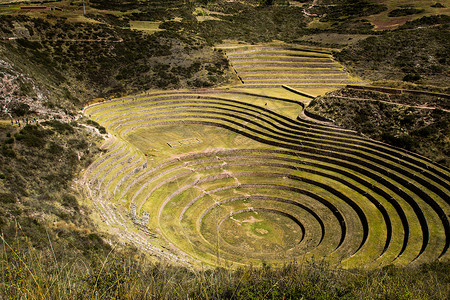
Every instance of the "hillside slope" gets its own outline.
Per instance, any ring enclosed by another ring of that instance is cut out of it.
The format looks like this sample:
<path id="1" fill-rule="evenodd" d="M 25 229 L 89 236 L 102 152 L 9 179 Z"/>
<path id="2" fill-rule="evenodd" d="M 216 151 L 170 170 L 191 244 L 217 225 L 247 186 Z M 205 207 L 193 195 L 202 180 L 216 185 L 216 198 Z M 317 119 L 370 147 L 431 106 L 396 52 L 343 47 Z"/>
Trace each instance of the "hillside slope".
<path id="1" fill-rule="evenodd" d="M 210 87 L 228 81 L 231 77 L 227 62 L 223 54 L 206 45 L 205 41 L 192 35 L 180 35 L 174 32 L 161 32 L 150 35 L 103 24 L 66 22 L 64 17 L 32 18 L 24 16 L 0 16 L 1 31 L 0 36 L 0 55 L 9 67 L 0 69 L 1 74 L 16 73 L 26 74 L 28 79 L 22 80 L 25 85 L 31 85 L 40 90 L 44 97 L 36 97 L 32 99 L 51 108 L 55 106 L 61 110 L 70 111 L 81 108 L 90 98 L 103 98 L 139 92 L 154 88 Z M 33 90 L 27 94 L 33 97 Z"/>

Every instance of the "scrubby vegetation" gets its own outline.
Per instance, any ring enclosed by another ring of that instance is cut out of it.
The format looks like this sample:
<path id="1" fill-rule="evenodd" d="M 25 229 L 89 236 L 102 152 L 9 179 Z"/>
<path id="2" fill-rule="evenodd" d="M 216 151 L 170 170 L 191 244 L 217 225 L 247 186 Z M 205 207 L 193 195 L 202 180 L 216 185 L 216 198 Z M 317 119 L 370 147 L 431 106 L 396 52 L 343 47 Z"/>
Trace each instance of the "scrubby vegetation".
<path id="1" fill-rule="evenodd" d="M 86 167 L 100 150 L 94 145 L 98 137 L 89 134 L 75 122 L 69 124 L 53 120 L 37 125 L 27 125 L 23 127 L 2 126 L 0 137 L 1 150 L 0 155 L 0 165 L 1 169 L 0 184 L 1 201 L 0 212 L 0 228 L 5 243 L 14 243 L 18 229 L 21 235 L 20 242 L 26 237 L 31 248 L 43 250 L 48 248 L 48 239 L 51 238 L 58 256 L 70 249 L 67 253 L 86 255 L 109 249 L 96 234 L 94 226 L 88 217 L 89 211 L 80 204 L 80 195 L 72 185 L 73 180 L 82 167 Z"/>
<path id="2" fill-rule="evenodd" d="M 423 9 L 409 8 L 401 8 L 399 9 L 395 9 L 389 12 L 388 15 L 390 17 L 397 17 L 406 16 L 410 15 L 417 14 L 424 12 L 424 10 Z"/>
<path id="3" fill-rule="evenodd" d="M 370 37 L 355 44 L 335 54 L 336 58 L 344 64 L 352 71 L 359 75 L 371 80 L 379 80 L 386 79 L 406 81 L 432 85 L 445 86 L 449 86 L 450 60 L 450 33 L 448 29 L 448 18 L 443 17 L 441 18 L 428 18 L 421 20 L 408 23 L 405 28 L 436 22 L 438 26 L 430 28 L 418 28 L 407 30 L 399 30 L 375 37 Z M 447 23 L 439 26 L 441 22 Z"/>
<path id="4" fill-rule="evenodd" d="M 196 31 L 211 43 L 216 43 L 228 39 L 244 40 L 250 42 L 267 42 L 275 39 L 284 40 L 295 40 L 298 36 L 303 34 L 307 21 L 303 13 L 303 9 L 299 7 L 280 6 L 264 7 L 258 7 L 244 6 L 240 8 L 229 8 L 225 6 L 243 6 L 238 2 L 224 2 L 218 6 L 213 4 L 207 8 L 227 15 L 216 15 L 221 20 L 214 20 L 199 22 L 186 23 L 184 26 L 191 28 Z M 225 13 L 231 9 L 237 11 L 231 15 Z"/>
<path id="5" fill-rule="evenodd" d="M 305 5 L 288 5 L 288 1 L 251 1 L 250 3 L 238 1 L 199 1 L 200 7 L 205 11 L 207 16 L 213 17 L 213 19 L 199 21 L 195 18 L 188 18 L 184 16 L 181 22 L 168 21 L 160 25 L 164 28 L 175 28 L 197 33 L 211 43 L 216 43 L 231 39 L 240 40 L 252 43 L 279 40 L 290 42 L 296 41 L 303 35 L 317 34 L 322 32 L 365 33 L 372 32 L 373 25 L 360 17 L 376 14 L 387 9 L 384 5 L 370 3 L 369 1 L 362 0 L 360 1 L 321 1 L 310 7 L 313 1 L 299 1 Z M 324 29 L 307 26 L 314 18 L 318 18 L 323 25 Z"/>
<path id="6" fill-rule="evenodd" d="M 382 4 L 374 3 L 370 1 L 364 0 L 355 1 L 345 0 L 346 1 L 338 0 L 340 1 L 332 0 L 327 0 L 323 1 L 320 1 L 320 4 L 314 8 L 314 12 L 324 15 L 321 20 L 324 21 L 343 21 L 342 18 L 349 19 L 357 17 L 355 16 L 362 17 L 377 14 L 386 10 L 387 10 L 386 5 Z"/>
<path id="7" fill-rule="evenodd" d="M 136 31 L 108 26 L 104 24 L 70 23 L 63 18 L 45 19 L 37 18 L 0 16 L 0 22 L 4 32 L 3 36 L 8 37 L 13 35 L 14 28 L 13 23 L 20 22 L 26 31 L 22 37 L 14 41 L 0 41 L 2 56 L 15 63 L 17 70 L 30 75 L 51 95 L 51 102 L 60 107 L 79 107 L 89 99 L 114 96 L 156 88 L 164 88 L 169 89 L 185 87 L 201 87 L 217 85 L 230 79 L 227 61 L 222 53 L 214 51 L 202 39 L 190 34 L 181 35 L 175 32 L 161 32 L 149 35 Z"/>

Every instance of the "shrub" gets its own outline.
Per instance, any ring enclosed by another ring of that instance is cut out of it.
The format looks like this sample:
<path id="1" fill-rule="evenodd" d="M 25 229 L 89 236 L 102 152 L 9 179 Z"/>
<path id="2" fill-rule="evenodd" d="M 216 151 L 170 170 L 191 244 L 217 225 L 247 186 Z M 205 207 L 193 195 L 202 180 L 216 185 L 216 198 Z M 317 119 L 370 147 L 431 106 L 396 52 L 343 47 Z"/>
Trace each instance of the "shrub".
<path id="1" fill-rule="evenodd" d="M 47 149 L 48 152 L 53 155 L 59 155 L 63 154 L 64 150 L 64 148 L 63 147 L 59 145 L 54 142 L 50 142 L 50 144 L 48 148 Z"/>
<path id="2" fill-rule="evenodd" d="M 41 49 L 42 47 L 40 43 L 38 42 L 29 41 L 29 40 L 22 38 L 18 39 L 17 38 L 17 42 L 20 46 L 28 48 L 35 50 L 36 49 Z"/>
<path id="3" fill-rule="evenodd" d="M 403 77 L 403 81 L 405 81 L 412 82 L 417 81 L 421 79 L 421 76 L 418 74 L 408 74 Z"/>
<path id="4" fill-rule="evenodd" d="M 16 156 L 16 154 L 14 150 L 9 147 L 8 147 L 5 145 L 4 144 L 1 148 L 1 154 L 6 157 L 13 158 L 17 157 Z"/>
<path id="5" fill-rule="evenodd" d="M 13 103 L 11 109 L 12 114 L 19 117 L 26 115 L 30 110 L 30 106 L 24 103 L 19 103 L 15 102 L 17 103 Z"/>
<path id="6" fill-rule="evenodd" d="M 9 193 L 0 193 L 0 200 L 1 202 L 6 204 L 9 203 L 14 203 L 16 202 L 16 198 L 13 194 Z"/>
<path id="7" fill-rule="evenodd" d="M 15 135 L 16 141 L 20 141 L 22 143 L 26 146 L 31 147 L 41 147 L 45 146 L 46 142 L 43 135 L 37 130 L 23 130 L 26 128 L 30 126 L 31 125 L 28 125 L 23 129 L 19 133 Z"/>
<path id="8" fill-rule="evenodd" d="M 436 2 L 436 3 L 431 5 L 431 7 L 438 8 L 445 8 L 445 7 L 442 3 L 438 2 Z"/>
<path id="9" fill-rule="evenodd" d="M 398 28 L 398 30 L 416 28 L 426 26 L 432 26 L 442 24 L 450 24 L 450 16 L 448 15 L 433 15 L 431 16 L 425 16 L 421 18 L 414 20 L 406 22 L 406 23 Z"/>
<path id="10" fill-rule="evenodd" d="M 181 22 L 173 21 L 168 21 L 161 24 L 160 24 L 159 28 L 162 29 L 176 31 L 183 29 L 181 28 L 183 27 Z"/>
<path id="11" fill-rule="evenodd" d="M 71 148 L 78 150 L 83 150 L 88 148 L 89 146 L 86 140 L 82 139 L 81 140 L 75 139 L 69 139 L 68 142 L 68 146 Z"/>
<path id="12" fill-rule="evenodd" d="M 71 194 L 65 193 L 62 196 L 62 205 L 68 207 L 73 208 L 78 211 L 79 209 L 78 201 L 77 200 L 75 196 Z"/>
<path id="13" fill-rule="evenodd" d="M 423 9 L 409 8 L 398 8 L 400 9 L 395 9 L 389 12 L 388 15 L 390 17 L 398 17 L 410 15 L 417 14 L 424 12 L 424 10 Z"/>
<path id="14" fill-rule="evenodd" d="M 107 133 L 105 128 L 96 122 L 92 120 L 88 120 L 87 119 L 86 124 L 93 126 L 98 129 L 101 134 L 105 134 Z"/>
<path id="15" fill-rule="evenodd" d="M 53 129 L 59 133 L 64 134 L 70 134 L 74 133 L 74 129 L 73 128 L 69 123 L 61 122 L 57 120 L 49 120 L 51 121 L 47 121 L 40 123 L 43 125 L 51 126 Z"/>

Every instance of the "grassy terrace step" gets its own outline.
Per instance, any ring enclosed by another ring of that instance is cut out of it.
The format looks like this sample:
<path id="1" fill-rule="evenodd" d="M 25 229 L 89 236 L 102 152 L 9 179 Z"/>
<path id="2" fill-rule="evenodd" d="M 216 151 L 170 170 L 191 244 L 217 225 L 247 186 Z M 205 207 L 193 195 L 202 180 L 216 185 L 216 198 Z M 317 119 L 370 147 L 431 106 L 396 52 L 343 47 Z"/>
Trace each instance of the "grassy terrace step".
<path id="1" fill-rule="evenodd" d="M 258 57 L 233 57 L 229 59 L 231 63 L 235 66 L 245 63 L 263 63 L 267 62 L 274 63 L 308 63 L 329 64 L 336 64 L 334 61 L 328 58 L 320 58 L 322 59 L 314 58 L 292 57 L 285 57 L 263 56 Z"/>
<path id="2" fill-rule="evenodd" d="M 277 77 L 272 74 L 254 74 L 244 75 L 240 74 L 242 78 L 248 80 L 260 80 L 264 79 L 267 80 L 280 79 L 289 80 L 296 79 L 311 80 L 316 79 L 327 80 L 348 80 L 348 76 L 343 76 L 339 74 L 327 76 L 319 75 L 315 74 L 311 75 L 299 74 L 287 74 L 283 75 L 277 74 Z"/>
<path id="3" fill-rule="evenodd" d="M 238 106 L 246 107 L 247 109 L 251 109 L 257 113 L 261 113 L 266 112 L 267 109 L 262 108 L 259 106 L 234 100 L 231 96 L 236 95 L 244 95 L 252 96 L 251 94 L 243 92 L 240 93 L 236 92 L 225 94 L 230 97 L 229 99 L 225 98 L 212 97 L 199 94 L 176 95 L 170 96 L 165 95 L 148 97 L 149 96 L 140 96 L 139 100 L 130 101 L 126 103 L 121 101 L 115 101 L 107 104 L 101 105 L 101 108 L 97 108 L 97 105 L 90 108 L 88 112 L 102 115 L 98 118 L 103 120 L 106 115 L 101 113 L 104 111 L 110 109 L 118 110 L 117 116 L 119 117 L 135 107 L 139 107 L 139 109 L 158 105 L 157 103 L 153 103 L 153 101 L 165 101 L 170 100 L 189 101 L 190 104 L 193 99 L 208 99 L 221 101 L 223 100 L 233 106 L 237 105 Z M 315 124 L 311 124 L 301 120 L 294 122 L 300 126 L 304 125 L 304 129 L 311 130 L 320 130 L 328 134 L 334 134 L 341 131 L 347 135 L 353 135 L 347 131 L 336 128 L 333 128 L 331 133 L 331 128 L 329 128 Z M 262 96 L 257 96 L 263 106 L 265 101 L 269 101 L 275 98 Z M 287 120 L 292 122 L 292 119 L 271 113 L 276 117 L 278 117 L 282 120 Z M 291 102 L 301 105 L 302 103 L 294 101 Z M 197 100 L 204 102 L 205 100 Z M 279 99 L 283 101 L 285 99 Z"/>
<path id="4" fill-rule="evenodd" d="M 133 152 L 121 157 L 116 157 L 112 162 L 111 166 L 105 167 L 101 169 L 102 176 L 100 176 L 99 185 L 105 186 L 105 195 L 109 196 L 114 194 L 119 185 L 120 178 L 124 177 L 123 172 L 135 172 L 136 169 L 141 169 L 145 163 L 140 154 Z M 112 191 L 111 187 L 115 187 Z"/>
<path id="5" fill-rule="evenodd" d="M 228 159 L 233 159 L 231 158 L 222 158 L 221 156 L 221 161 L 226 161 Z M 192 172 L 189 172 L 184 175 L 189 174 Z M 250 158 L 252 157 L 247 157 Z M 183 167 L 185 167 L 184 165 Z M 172 171 L 173 173 L 173 170 Z"/>
<path id="6" fill-rule="evenodd" d="M 264 167 L 270 167 L 270 169 L 277 168 L 288 168 L 288 166 L 282 164 L 276 163 L 262 163 L 261 161 L 253 162 L 255 159 L 255 157 L 249 156 L 245 158 L 253 161 L 249 163 L 240 164 L 235 161 L 244 158 L 238 155 L 238 157 L 221 157 L 220 162 L 215 159 L 210 160 L 210 162 L 215 162 L 220 164 L 218 165 L 210 165 L 210 164 L 206 167 L 209 170 L 215 169 L 223 167 L 222 163 L 225 161 L 227 162 L 226 168 L 232 168 L 237 166 L 242 168 L 240 169 L 245 169 L 245 167 L 252 167 L 248 169 L 254 169 L 255 167 L 258 169 Z M 171 172 L 176 172 L 177 168 L 176 167 L 171 169 Z M 190 165 L 191 172 L 195 166 Z M 207 160 L 202 160 L 203 164 Z M 235 176 L 239 173 L 233 173 Z"/>
<path id="7" fill-rule="evenodd" d="M 427 184 L 428 183 L 419 177 L 418 176 L 415 180 L 422 184 L 426 186 Z M 431 187 L 431 189 L 437 192 L 438 194 L 440 190 L 435 188 L 432 188 L 434 187 L 428 185 L 429 189 Z M 437 180 L 439 179 L 437 178 L 436 178 L 431 175 L 428 176 L 432 178 L 433 178 Z M 342 153 L 342 150 L 341 151 Z"/>
<path id="8" fill-rule="evenodd" d="M 234 68 L 239 71 L 243 70 L 241 71 L 252 69 L 258 70 L 259 69 L 271 69 L 277 71 L 280 69 L 297 69 L 301 68 L 308 69 L 325 69 L 322 71 L 326 74 L 327 70 L 334 69 L 341 69 L 341 66 L 337 64 L 333 64 L 315 63 L 308 63 L 286 62 L 243 62 L 239 63 L 233 64 Z"/>
<path id="9" fill-rule="evenodd" d="M 330 59 L 330 55 L 307 53 L 309 52 L 291 51 L 285 51 L 279 50 L 281 51 L 262 51 L 247 53 L 238 53 L 240 52 L 232 53 L 227 53 L 227 57 L 231 60 L 241 58 L 249 58 L 270 57 L 278 57 L 282 58 L 289 57 L 299 58 L 322 59 Z"/>
<path id="10" fill-rule="evenodd" d="M 181 109 L 194 107 L 197 105 L 203 109 L 205 103 L 210 103 L 212 108 L 218 108 L 218 105 L 222 105 L 219 101 L 229 102 L 222 104 L 228 106 L 223 110 L 227 109 L 233 113 L 238 112 L 235 108 L 239 108 L 238 103 L 240 102 L 214 97 L 210 97 L 190 95 L 191 96 L 173 97 L 168 97 L 156 99 L 142 100 L 144 102 L 134 102 L 128 108 L 120 109 L 118 107 L 124 104 L 117 104 L 113 106 L 117 109 L 118 115 L 116 118 L 124 118 L 135 113 L 128 111 L 134 109 L 139 110 L 139 116 L 143 116 L 141 113 L 145 112 L 144 108 L 149 107 L 157 107 L 167 105 L 188 103 L 189 105 L 172 106 L 167 109 L 171 110 L 177 108 Z M 284 118 L 265 109 L 256 110 L 254 106 L 242 104 L 247 106 L 247 116 L 252 116 L 252 114 L 258 114 L 254 117 L 261 121 L 266 120 L 261 117 L 270 118 L 268 124 L 284 131 L 290 132 L 290 129 L 296 129 L 296 131 L 292 131 L 292 133 L 299 134 L 303 134 L 307 136 L 318 134 L 332 135 L 336 135 L 334 132 L 339 130 L 323 127 L 325 131 L 317 131 L 307 128 L 307 133 L 305 133 L 305 128 L 300 127 L 304 124 L 294 122 L 288 118 Z M 282 125 L 289 128 L 280 128 L 273 121 L 282 122 Z M 105 119 L 102 116 L 101 120 L 107 124 L 112 120 L 111 118 Z M 161 100 L 165 103 L 156 103 L 155 100 Z M 401 157 L 403 160 L 404 152 L 401 152 Z M 384 147 L 383 151 L 389 150 L 389 148 Z M 147 103 L 143 105 L 137 105 L 140 103 Z M 180 99 L 177 101 L 171 101 L 176 99 Z M 234 110 L 229 110 L 231 106 Z M 355 138 L 361 140 L 365 140 L 360 138 Z M 118 123 L 117 119 L 114 123 Z M 98 110 L 93 112 L 99 112 Z M 243 110 L 241 113 L 245 113 Z M 321 135 L 320 138 L 324 138 Z"/>
<path id="11" fill-rule="evenodd" d="M 194 123 L 208 125 L 220 125 L 219 123 L 199 121 L 186 121 L 188 120 L 177 121 L 171 120 L 171 121 L 155 123 L 154 125 L 171 124 L 183 124 Z M 135 129 L 149 126 L 148 122 L 155 119 L 158 120 L 162 120 L 158 118 L 149 118 L 143 119 L 146 125 L 140 125 L 132 127 L 133 131 Z M 295 146 L 289 146 L 289 144 L 283 144 L 266 140 L 265 143 L 281 146 L 288 148 L 295 148 Z M 349 157 L 346 157 L 348 160 L 353 161 L 370 166 L 372 165 L 368 162 L 365 162 L 358 159 L 353 158 Z M 420 195 L 426 199 L 432 204 L 430 197 L 416 189 L 413 184 L 413 189 L 417 190 L 418 195 Z M 393 173 L 391 176 L 394 176 L 403 182 L 406 187 L 407 182 L 409 186 L 412 184 L 407 181 L 402 179 Z M 414 180 L 427 184 L 425 181 L 418 177 L 413 179 L 412 175 L 409 179 Z M 400 172 L 403 176 L 408 176 L 408 173 L 402 174 L 402 169 L 398 168 L 393 169 Z M 375 160 L 381 165 L 387 166 L 387 164 L 380 160 Z M 330 147 L 323 146 L 319 148 L 330 150 L 334 150 Z M 354 155 L 358 155 L 358 153 L 354 153 L 350 150 L 344 151 Z M 293 140 L 285 139 L 281 139 L 289 142 L 295 143 Z M 202 117 L 194 116 L 190 116 L 190 118 L 194 118 L 197 119 Z M 260 133 L 259 131 L 253 130 L 253 132 Z M 278 137 L 271 136 L 274 140 Z M 132 129 L 125 129 L 124 134 L 128 130 Z M 127 123 L 134 123 L 139 121 L 129 122 Z M 257 139 L 256 135 L 251 137 Z M 238 129 L 235 131 L 239 132 L 242 131 Z M 381 168 L 377 168 L 382 172 L 383 171 Z M 200 113 L 200 111 L 195 111 L 195 113 Z M 182 116 L 183 120 L 187 116 Z M 245 133 L 241 132 L 241 134 L 246 135 Z M 313 147 L 313 144 L 308 146 Z M 332 155 L 332 152 L 327 154 Z M 342 152 L 342 149 L 338 151 Z M 319 154 L 320 152 L 315 151 Z M 439 192 L 439 189 L 436 190 Z"/>
<path id="12" fill-rule="evenodd" d="M 289 86 L 296 88 L 313 88 L 322 89 L 327 88 L 328 90 L 341 88 L 345 86 L 345 84 L 340 84 L 342 85 L 336 84 L 292 84 Z M 233 88 L 240 89 L 254 89 L 275 88 L 281 88 L 284 84 L 279 83 L 281 84 L 248 84 L 241 86 L 237 86 Z"/>
<path id="13" fill-rule="evenodd" d="M 98 105 L 93 106 L 88 110 L 89 112 L 101 115 L 99 119 L 105 120 L 102 112 L 109 109 L 117 110 L 117 114 L 119 117 L 124 114 L 125 114 L 134 107 L 140 109 L 147 107 L 159 105 L 152 102 L 157 101 L 178 100 L 183 101 L 194 101 L 191 99 L 202 99 L 200 101 L 204 102 L 210 99 L 211 100 L 225 101 L 231 106 L 244 107 L 242 108 L 251 109 L 256 113 L 266 113 L 267 109 L 252 104 L 234 100 L 232 97 L 236 95 L 255 96 L 248 93 L 235 91 L 231 93 L 226 93 L 227 98 L 212 97 L 199 94 L 171 95 L 173 96 L 164 95 L 138 96 L 135 100 L 125 103 L 124 100 L 116 101 L 112 101 L 108 103 L 101 104 L 101 108 L 97 108 Z M 342 132 L 346 134 L 355 136 L 355 134 L 338 128 L 332 128 L 308 123 L 302 120 L 300 120 L 293 123 L 299 126 L 304 126 L 304 129 L 308 130 L 321 130 L 329 134 L 334 134 L 338 132 Z M 267 101 L 274 99 L 273 97 L 261 96 L 257 95 L 256 98 L 260 99 L 262 106 L 266 100 Z M 272 113 L 272 115 L 282 120 L 287 120 L 292 122 L 292 119 L 276 114 Z M 302 102 L 291 101 L 301 106 Z M 285 101 L 284 99 L 280 99 L 278 100 Z M 191 103 L 196 103 L 195 101 Z"/>
<path id="14" fill-rule="evenodd" d="M 164 219 L 164 210 L 169 210 L 168 214 L 171 214 L 170 203 L 173 201 L 166 201 L 177 199 L 181 197 L 182 200 L 187 198 L 182 196 L 187 193 L 189 187 L 192 187 L 193 183 L 197 186 L 207 184 L 213 180 L 215 184 L 223 178 L 227 178 L 228 174 L 214 174 L 214 173 L 209 176 L 204 176 L 201 180 L 191 183 L 186 184 L 188 185 L 183 186 L 176 192 L 169 195 L 164 202 L 160 210 L 160 220 Z M 277 182 L 277 178 L 281 178 L 287 175 L 286 174 L 268 173 L 259 173 L 255 172 L 249 173 L 236 173 L 234 174 L 239 181 L 243 181 L 245 184 L 245 180 L 249 180 L 255 178 L 261 177 L 259 181 L 263 184 L 265 180 L 272 182 Z M 352 224 L 352 226 L 347 225 L 352 228 L 355 228 L 354 232 L 355 234 L 359 225 L 348 219 L 347 224 Z M 347 248 L 344 245 L 348 246 L 349 241 L 344 241 L 341 243 L 337 246 Z M 351 248 L 355 247 L 354 243 L 357 243 L 356 248 L 359 243 L 358 241 L 353 241 Z M 318 188 L 314 188 L 312 184 L 309 188 L 315 190 Z M 362 219 L 365 220 L 364 216 L 365 215 L 361 214 Z M 179 207 L 178 200 L 177 202 L 177 207 Z M 341 209 L 345 211 L 345 207 Z M 322 193 L 326 193 L 323 190 Z M 365 224 L 364 220 L 362 224 Z M 172 232 L 168 233 L 172 235 Z M 182 194 L 178 192 L 183 192 Z M 357 219 L 357 217 L 354 219 L 353 220 Z M 177 196 L 181 196 L 177 198 Z"/>
<path id="15" fill-rule="evenodd" d="M 340 79 L 336 80 L 324 80 L 320 79 L 316 80 L 312 80 L 308 79 L 309 80 L 301 79 L 296 80 L 281 78 L 283 79 L 279 79 L 273 80 L 275 79 L 261 80 L 262 79 L 254 80 L 248 80 L 248 79 L 244 81 L 244 84 L 249 85 L 268 84 L 272 84 L 279 82 L 280 85 L 301 85 L 305 86 L 309 85 L 330 84 L 345 85 L 355 83 L 355 81 L 344 80 Z"/>
<path id="16" fill-rule="evenodd" d="M 149 227 L 159 229 L 164 237 L 183 251 L 202 261 L 212 264 L 225 262 L 236 263 L 257 263 L 266 257 L 268 262 L 281 263 L 292 258 L 324 257 L 331 262 L 340 262 L 345 266 L 377 266 L 391 263 L 406 264 L 413 261 L 422 262 L 448 257 L 449 235 L 449 171 L 417 155 L 360 137 L 351 132 L 285 117 L 264 107 L 282 99 L 225 91 L 205 91 L 201 93 L 188 92 L 164 93 L 131 97 L 90 106 L 84 111 L 117 136 L 117 141 L 110 145 L 111 152 L 95 162 L 85 175 L 93 182 L 101 182 L 113 202 L 138 205 L 138 212 L 150 212 Z M 213 143 L 186 146 L 193 154 L 184 154 L 175 148 L 166 150 L 168 155 L 145 161 L 149 167 L 143 168 L 146 132 L 151 129 L 164 134 L 164 127 L 181 125 L 185 128 L 216 128 L 222 132 L 222 138 L 245 139 L 245 145 L 255 145 L 257 149 L 233 144 L 236 149 L 209 149 Z M 144 149 L 136 151 L 133 144 L 140 135 L 140 146 Z M 230 233 L 243 228 L 242 234 L 237 237 Z M 290 237 L 289 228 L 299 233 Z M 272 221 L 278 218 L 281 224 Z"/>
<path id="17" fill-rule="evenodd" d="M 275 71 L 271 69 L 262 70 L 242 71 L 239 72 L 240 75 L 253 75 L 257 76 L 272 75 L 286 74 L 307 75 L 312 75 L 319 76 L 326 75 L 324 76 L 334 75 L 338 75 L 348 77 L 345 73 L 342 72 L 342 70 L 334 69 L 329 70 L 327 69 L 325 74 L 324 70 L 310 69 L 304 69 L 297 68 L 299 69 L 287 70 L 277 70 Z"/>
<path id="18" fill-rule="evenodd" d="M 341 65 L 333 60 L 329 52 L 323 51 L 319 49 L 308 49 L 283 45 L 274 45 L 272 46 L 237 46 L 233 48 L 223 48 L 231 64 L 243 82 L 245 88 L 273 88 L 288 84 L 298 87 L 315 88 L 325 88 L 332 89 L 346 83 L 352 84 L 359 81 L 352 80 L 344 70 Z M 272 74 L 290 74 L 309 75 L 314 74 L 318 77 L 313 79 L 296 78 L 295 82 L 292 77 L 288 79 L 281 77 L 277 77 L 277 82 L 265 81 L 262 76 Z M 339 75 L 343 79 L 342 83 L 334 83 L 329 81 L 331 75 Z M 260 79 L 253 82 L 249 81 L 248 75 L 255 75 Z"/>
<path id="19" fill-rule="evenodd" d="M 124 145 L 120 143 L 120 140 L 113 138 L 111 138 L 107 143 L 103 145 L 102 149 L 108 149 L 109 153 L 106 155 L 98 159 L 93 163 L 89 166 L 89 167 L 85 172 L 86 176 L 91 176 L 93 172 L 95 172 L 96 168 L 105 161 L 109 158 L 113 156 L 115 152 L 120 150 L 119 147 Z"/>
<path id="20" fill-rule="evenodd" d="M 303 143 L 304 143 L 304 142 L 303 141 Z M 434 177 L 434 179 L 435 179 L 435 178 Z"/>
<path id="21" fill-rule="evenodd" d="M 221 48 L 226 52 L 227 56 L 234 55 L 238 55 L 251 53 L 268 52 L 296 53 L 299 54 L 320 56 L 329 57 L 332 53 L 329 51 L 323 51 L 318 49 L 314 49 L 308 48 L 301 47 L 277 46 L 239 46 L 235 47 L 229 47 Z"/>

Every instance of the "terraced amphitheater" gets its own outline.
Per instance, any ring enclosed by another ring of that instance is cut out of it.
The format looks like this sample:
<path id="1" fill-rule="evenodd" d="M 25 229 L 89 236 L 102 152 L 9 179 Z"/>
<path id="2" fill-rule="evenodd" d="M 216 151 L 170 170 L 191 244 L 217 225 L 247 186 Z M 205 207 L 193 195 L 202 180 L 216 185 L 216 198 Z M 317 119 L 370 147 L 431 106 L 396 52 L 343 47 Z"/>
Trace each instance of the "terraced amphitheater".
<path id="1" fill-rule="evenodd" d="M 108 130 L 110 137 L 103 146 L 106 152 L 85 171 L 84 180 L 99 215 L 108 227 L 124 241 L 132 243 L 154 255 L 182 263 L 230 266 L 266 263 L 276 265 L 295 260 L 319 259 L 346 267 L 361 267 L 374 268 L 391 264 L 403 265 L 449 259 L 450 171 L 418 155 L 361 136 L 354 132 L 298 116 L 309 99 L 279 87 L 283 85 L 314 88 L 323 84 L 337 86 L 351 81 L 337 64 L 315 53 L 309 59 L 328 72 L 315 74 L 302 55 L 294 56 L 291 50 L 266 48 L 226 52 L 245 84 L 235 88 L 188 91 L 156 92 L 98 103 L 87 107 L 83 112 Z M 299 59 L 308 66 L 297 71 L 293 66 L 292 78 L 285 77 L 290 67 L 265 71 L 256 69 L 270 54 L 280 58 Z M 256 59 L 250 63 L 239 57 L 251 57 Z M 249 63 L 253 71 L 244 71 Z M 316 79 L 304 79 L 305 73 Z M 243 87 L 260 89 L 246 91 Z"/>

